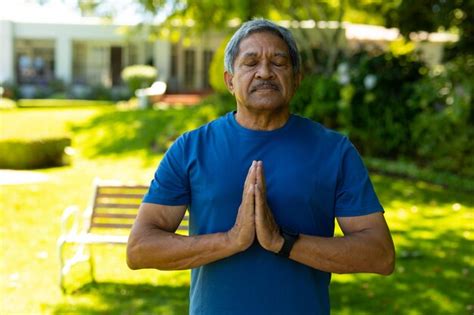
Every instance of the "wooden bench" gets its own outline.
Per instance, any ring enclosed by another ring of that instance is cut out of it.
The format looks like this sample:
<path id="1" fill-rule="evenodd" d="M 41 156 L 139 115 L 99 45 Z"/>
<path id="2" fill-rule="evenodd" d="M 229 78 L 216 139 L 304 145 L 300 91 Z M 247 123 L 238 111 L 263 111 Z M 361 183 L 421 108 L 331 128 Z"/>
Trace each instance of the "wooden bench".
<path id="1" fill-rule="evenodd" d="M 127 185 L 116 182 L 95 180 L 93 187 L 93 194 L 89 206 L 81 213 L 76 205 L 66 208 L 61 218 L 62 233 L 58 240 L 58 248 L 60 260 L 60 288 L 65 292 L 64 278 L 74 264 L 88 260 L 91 278 L 95 283 L 95 268 L 93 254 L 90 244 L 126 244 L 140 204 L 144 195 L 148 190 L 148 186 L 140 185 Z M 176 233 L 187 234 L 188 228 L 188 214 L 186 214 Z M 75 245 L 74 254 L 69 258 L 65 258 L 65 248 L 67 244 Z"/>

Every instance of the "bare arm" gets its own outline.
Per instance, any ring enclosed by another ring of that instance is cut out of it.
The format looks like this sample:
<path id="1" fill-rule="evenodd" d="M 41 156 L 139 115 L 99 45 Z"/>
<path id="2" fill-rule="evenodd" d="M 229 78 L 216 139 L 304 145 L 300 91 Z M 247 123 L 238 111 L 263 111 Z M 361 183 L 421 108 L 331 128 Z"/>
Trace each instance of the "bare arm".
<path id="1" fill-rule="evenodd" d="M 295 244 L 290 254 L 290 258 L 297 261 L 323 271 L 338 273 L 347 273 L 366 272 L 387 275 L 393 273 L 395 253 L 393 243 L 386 223 L 382 213 L 375 213 L 356 217 L 339 217 L 338 221 L 341 228 L 344 233 L 344 237 L 332 237 L 328 238 L 305 235 L 301 235 L 299 239 Z"/>
<path id="2" fill-rule="evenodd" d="M 132 269 L 154 268 L 165 270 L 176 270 L 194 268 L 207 264 L 232 255 L 246 249 L 253 243 L 255 235 L 254 212 L 254 188 L 252 184 L 255 180 L 255 170 L 251 167 L 244 186 L 243 199 L 233 228 L 227 232 L 193 236 L 182 236 L 174 233 L 178 227 L 185 213 L 186 206 L 170 206 L 147 203 L 141 205 L 130 235 L 127 247 L 127 264 Z"/>
<path id="3" fill-rule="evenodd" d="M 368 215 L 349 217 L 338 217 L 337 219 L 344 234 L 344 237 L 321 237 L 306 235 L 300 235 L 290 253 L 290 258 L 313 268 L 328 272 L 341 273 L 351 273 L 362 272 L 377 273 L 387 275 L 393 273 L 395 253 L 394 247 L 387 224 L 382 213 L 374 213 Z M 282 247 L 284 242 L 266 200 L 266 188 L 262 162 L 258 162 L 257 169 L 255 196 L 256 214 L 256 234 L 259 242 L 264 248 L 277 254 Z"/>
<path id="4" fill-rule="evenodd" d="M 197 267 L 234 254 L 237 250 L 232 247 L 225 233 L 220 233 L 198 236 L 183 236 L 174 233 L 178 226 L 186 210 L 186 206 L 171 206 L 143 203 L 140 207 L 139 213 L 131 232 L 127 248 L 127 263 L 131 269 L 153 268 L 165 270 L 172 270 L 185 269 Z"/>

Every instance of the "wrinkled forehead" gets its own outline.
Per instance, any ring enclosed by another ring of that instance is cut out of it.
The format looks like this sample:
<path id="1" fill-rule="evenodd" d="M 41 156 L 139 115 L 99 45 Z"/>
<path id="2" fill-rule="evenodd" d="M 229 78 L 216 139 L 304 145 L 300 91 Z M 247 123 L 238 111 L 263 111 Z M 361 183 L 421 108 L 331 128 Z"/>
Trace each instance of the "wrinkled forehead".
<path id="1" fill-rule="evenodd" d="M 278 32 L 270 30 L 259 30 L 250 33 L 242 39 L 239 43 L 236 58 L 243 56 L 250 55 L 256 55 L 258 48 L 258 42 L 254 42 L 249 44 L 249 40 L 256 40 L 256 36 L 265 36 L 276 38 L 280 40 L 275 42 L 274 41 L 275 45 L 264 47 L 274 49 L 274 54 L 287 57 L 290 57 L 289 49 L 288 45 L 283 38 Z"/>

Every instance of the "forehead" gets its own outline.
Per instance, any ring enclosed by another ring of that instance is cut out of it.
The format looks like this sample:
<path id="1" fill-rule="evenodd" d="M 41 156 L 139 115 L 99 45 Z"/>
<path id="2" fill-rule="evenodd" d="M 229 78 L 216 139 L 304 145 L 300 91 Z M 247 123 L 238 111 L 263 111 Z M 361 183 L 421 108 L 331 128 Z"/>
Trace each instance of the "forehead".
<path id="1" fill-rule="evenodd" d="M 289 49 L 287 44 L 281 37 L 274 33 L 269 31 L 263 31 L 252 33 L 246 37 L 240 42 L 239 49 L 237 57 L 244 56 L 250 54 L 259 54 L 263 53 L 278 54 L 282 54 L 289 55 Z"/>

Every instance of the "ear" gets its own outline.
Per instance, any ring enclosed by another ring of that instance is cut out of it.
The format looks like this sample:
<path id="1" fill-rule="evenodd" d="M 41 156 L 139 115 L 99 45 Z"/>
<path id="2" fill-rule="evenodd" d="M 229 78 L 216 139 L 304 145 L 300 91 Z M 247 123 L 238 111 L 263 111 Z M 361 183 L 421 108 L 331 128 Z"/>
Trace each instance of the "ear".
<path id="1" fill-rule="evenodd" d="M 233 75 L 226 71 L 224 73 L 224 80 L 227 87 L 229 91 L 232 95 L 234 94 L 233 77 Z"/>

